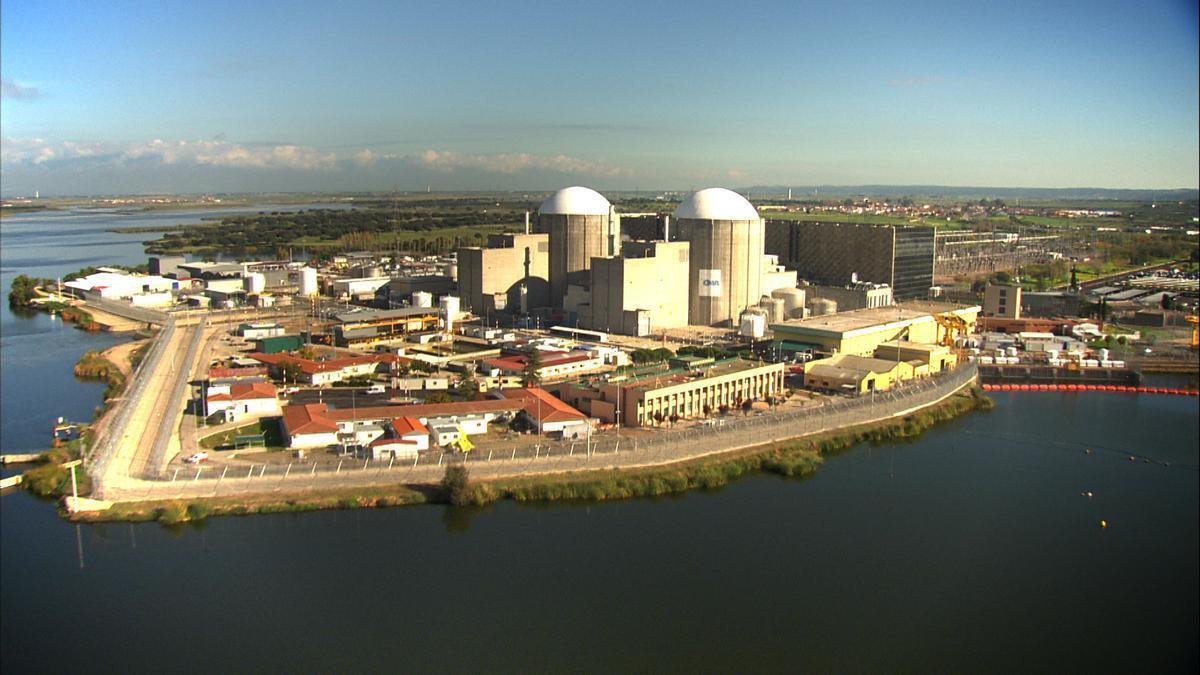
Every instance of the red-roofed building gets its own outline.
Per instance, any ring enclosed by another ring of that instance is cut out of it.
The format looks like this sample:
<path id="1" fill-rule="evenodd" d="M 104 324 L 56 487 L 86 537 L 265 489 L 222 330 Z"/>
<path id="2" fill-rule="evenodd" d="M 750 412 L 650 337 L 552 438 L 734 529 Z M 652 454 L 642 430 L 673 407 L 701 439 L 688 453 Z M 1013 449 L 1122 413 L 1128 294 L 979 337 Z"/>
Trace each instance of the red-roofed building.
<path id="1" fill-rule="evenodd" d="M 227 421 L 249 415 L 280 415 L 280 408 L 276 388 L 268 382 L 236 383 L 211 384 L 206 390 L 205 403 L 205 415 L 209 416 L 224 411 Z"/>
<path id="2" fill-rule="evenodd" d="M 603 369 L 606 365 L 600 356 L 579 351 L 541 351 L 541 364 L 537 372 L 540 379 L 546 381 Z M 500 370 L 502 374 L 522 374 L 528 363 L 529 356 L 521 354 L 501 357 L 484 361 L 487 366 Z"/>
<path id="3" fill-rule="evenodd" d="M 288 405 L 283 408 L 283 432 L 291 448 L 316 448 L 338 445 L 338 424 L 327 416 L 328 410 L 325 404 L 306 404 L 304 405 Z"/>
<path id="4" fill-rule="evenodd" d="M 369 444 L 372 459 L 414 459 L 419 451 L 429 449 L 429 431 L 420 420 L 409 417 L 401 417 L 393 420 L 386 426 L 384 435 L 376 439 Z"/>
<path id="5" fill-rule="evenodd" d="M 341 444 L 341 439 L 355 439 L 350 442 L 370 444 L 379 438 L 395 437 L 404 440 L 414 440 L 423 435 L 426 443 L 418 449 L 428 448 L 429 426 L 433 424 L 452 424 L 468 433 L 486 433 L 488 423 L 520 413 L 525 408 L 525 401 L 518 399 L 495 399 L 437 404 L 373 406 L 348 409 L 331 409 L 324 404 L 288 405 L 283 408 L 284 430 L 290 446 L 300 448 L 323 447 Z M 374 433 L 383 435 L 368 439 L 363 433 L 366 428 L 374 429 Z"/>
<path id="6" fill-rule="evenodd" d="M 564 438 L 581 437 L 587 434 L 591 425 L 586 415 L 541 388 L 521 388 L 501 391 L 505 399 L 522 401 L 522 412 L 540 433 L 561 433 Z"/>
<path id="7" fill-rule="evenodd" d="M 379 372 L 387 372 L 393 368 L 397 362 L 408 360 L 393 355 L 381 354 L 337 358 L 324 360 L 310 360 L 287 354 L 275 354 L 253 353 L 249 357 L 268 366 L 273 376 L 281 377 L 285 364 L 294 364 L 302 380 L 313 385 L 330 384 L 354 377 L 369 376 Z"/>

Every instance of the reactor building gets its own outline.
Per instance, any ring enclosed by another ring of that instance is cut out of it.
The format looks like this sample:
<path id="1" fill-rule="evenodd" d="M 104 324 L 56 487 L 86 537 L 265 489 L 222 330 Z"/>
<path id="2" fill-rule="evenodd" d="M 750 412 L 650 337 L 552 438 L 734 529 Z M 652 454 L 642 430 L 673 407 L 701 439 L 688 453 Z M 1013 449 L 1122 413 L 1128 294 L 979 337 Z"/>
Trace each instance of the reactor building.
<path id="1" fill-rule="evenodd" d="M 610 202 L 596 191 L 585 187 L 573 186 L 558 190 L 543 201 L 538 209 L 537 232 L 548 234 L 549 256 L 549 292 L 551 305 L 563 308 L 568 292 L 568 286 L 587 287 L 592 258 L 611 258 L 620 239 L 619 221 Z"/>
<path id="2" fill-rule="evenodd" d="M 736 192 L 722 188 L 708 188 L 689 194 L 674 212 L 672 222 L 679 239 L 690 243 L 689 291 L 688 295 L 689 323 L 695 325 L 736 325 L 743 310 L 759 302 L 762 295 L 762 282 L 764 267 L 764 221 L 750 202 Z"/>

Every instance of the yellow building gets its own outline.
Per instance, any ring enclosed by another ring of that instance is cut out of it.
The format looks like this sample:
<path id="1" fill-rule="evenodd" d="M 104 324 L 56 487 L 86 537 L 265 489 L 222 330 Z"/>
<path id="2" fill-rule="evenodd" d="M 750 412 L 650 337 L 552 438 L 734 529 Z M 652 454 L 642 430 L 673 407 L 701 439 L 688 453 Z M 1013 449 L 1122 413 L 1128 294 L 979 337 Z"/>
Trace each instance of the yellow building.
<path id="1" fill-rule="evenodd" d="M 831 357 L 810 362 L 805 366 L 804 383 L 807 388 L 843 392 L 865 393 L 874 390 L 883 391 L 891 388 L 899 382 L 913 378 L 918 368 L 927 370 L 927 366 L 919 362 L 897 361 L 847 354 L 838 354 Z"/>
<path id="2" fill-rule="evenodd" d="M 944 343 L 948 329 L 935 316 L 951 316 L 959 328 L 949 341 L 963 333 L 973 333 L 980 307 L 924 301 L 886 307 L 863 309 L 770 325 L 777 341 L 811 345 L 817 353 L 830 355 L 843 354 L 871 357 L 882 343 L 898 340 L 935 345 Z"/>
<path id="3" fill-rule="evenodd" d="M 940 345 L 901 341 L 891 341 L 880 344 L 873 353 L 875 358 L 884 360 L 914 362 L 922 364 L 914 369 L 914 375 L 918 377 L 928 374 L 934 374 L 956 367 L 958 358 L 957 354 L 947 347 Z"/>

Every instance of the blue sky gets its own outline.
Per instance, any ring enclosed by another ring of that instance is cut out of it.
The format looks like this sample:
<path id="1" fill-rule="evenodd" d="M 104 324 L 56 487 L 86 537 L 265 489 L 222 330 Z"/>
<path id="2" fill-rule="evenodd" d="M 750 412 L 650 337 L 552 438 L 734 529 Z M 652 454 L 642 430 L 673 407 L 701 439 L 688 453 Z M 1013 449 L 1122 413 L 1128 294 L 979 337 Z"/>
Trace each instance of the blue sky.
<path id="1" fill-rule="evenodd" d="M 576 182 L 608 189 L 687 189 L 710 185 L 917 184 L 1065 187 L 1197 187 L 1200 183 L 1196 2 L 1108 2 L 580 3 L 78 2 L 7 0 L 2 4 L 0 128 L 4 193 L 80 194 L 105 192 L 396 189 L 546 189 Z"/>

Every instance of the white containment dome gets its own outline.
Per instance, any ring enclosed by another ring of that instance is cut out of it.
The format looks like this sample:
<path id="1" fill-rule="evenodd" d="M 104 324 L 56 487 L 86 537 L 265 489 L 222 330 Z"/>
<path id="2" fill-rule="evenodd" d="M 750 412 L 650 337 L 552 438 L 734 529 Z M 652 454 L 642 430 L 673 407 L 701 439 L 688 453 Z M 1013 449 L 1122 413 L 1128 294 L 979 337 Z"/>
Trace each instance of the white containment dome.
<path id="1" fill-rule="evenodd" d="M 760 216 L 754 206 L 743 196 L 731 190 L 717 187 L 700 190 L 689 194 L 672 214 L 675 219 L 693 219 L 739 221 L 758 220 Z"/>
<path id="2" fill-rule="evenodd" d="M 550 301 L 554 307 L 563 307 L 569 285 L 585 286 L 589 283 L 591 259 L 595 257 L 612 257 L 620 239 L 619 221 L 609 201 L 597 192 L 587 187 L 573 186 L 558 190 L 543 201 L 538 210 L 537 232 L 548 234 L 548 250 Z"/>
<path id="3" fill-rule="evenodd" d="M 560 189 L 545 199 L 539 207 L 538 213 L 542 215 L 554 214 L 563 215 L 599 215 L 608 216 L 611 206 L 610 202 L 598 192 L 589 188 L 580 186 L 573 186 Z"/>
<path id="4" fill-rule="evenodd" d="M 758 303 L 762 295 L 764 267 L 765 224 L 752 204 L 735 192 L 722 188 L 709 188 L 689 194 L 673 213 L 678 239 L 690 242 L 689 324 L 698 325 L 738 327 L 741 311 Z"/>

